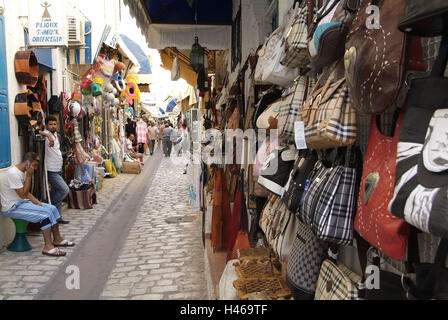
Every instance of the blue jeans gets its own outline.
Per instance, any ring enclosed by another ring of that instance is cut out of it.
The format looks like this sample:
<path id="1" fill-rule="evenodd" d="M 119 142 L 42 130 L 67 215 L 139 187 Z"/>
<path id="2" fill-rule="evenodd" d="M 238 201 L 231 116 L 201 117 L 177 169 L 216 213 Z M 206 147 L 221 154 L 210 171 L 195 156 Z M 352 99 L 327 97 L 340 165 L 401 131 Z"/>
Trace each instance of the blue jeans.
<path id="1" fill-rule="evenodd" d="M 62 176 L 62 172 L 53 172 L 47 171 L 48 176 L 48 180 L 51 185 L 50 196 L 51 203 L 56 207 L 60 215 L 63 213 L 61 211 L 62 207 L 62 202 L 69 193 L 69 188 L 65 182 Z"/>

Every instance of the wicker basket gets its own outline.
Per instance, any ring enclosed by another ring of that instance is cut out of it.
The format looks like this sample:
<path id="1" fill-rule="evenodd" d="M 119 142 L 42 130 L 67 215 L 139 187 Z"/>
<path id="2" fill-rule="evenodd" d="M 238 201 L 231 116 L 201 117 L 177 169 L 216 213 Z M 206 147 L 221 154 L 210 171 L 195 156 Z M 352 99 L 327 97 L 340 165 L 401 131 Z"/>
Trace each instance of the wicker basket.
<path id="1" fill-rule="evenodd" d="M 238 249 L 238 257 L 240 260 L 251 259 L 267 258 L 271 257 L 271 249 L 269 248 L 246 248 L 244 249 Z"/>
<path id="2" fill-rule="evenodd" d="M 238 279 L 233 282 L 234 287 L 237 289 L 237 293 L 241 300 L 248 300 L 250 296 L 254 293 L 264 293 L 272 299 L 276 299 L 287 298 L 291 296 L 291 292 L 286 286 L 280 277 L 270 276 L 272 277 L 246 278 Z"/>
<path id="3" fill-rule="evenodd" d="M 256 278 L 266 276 L 277 276 L 281 274 L 275 267 L 271 260 L 264 259 L 262 260 L 246 260 L 240 263 L 236 263 L 234 264 L 236 272 L 240 278 Z"/>

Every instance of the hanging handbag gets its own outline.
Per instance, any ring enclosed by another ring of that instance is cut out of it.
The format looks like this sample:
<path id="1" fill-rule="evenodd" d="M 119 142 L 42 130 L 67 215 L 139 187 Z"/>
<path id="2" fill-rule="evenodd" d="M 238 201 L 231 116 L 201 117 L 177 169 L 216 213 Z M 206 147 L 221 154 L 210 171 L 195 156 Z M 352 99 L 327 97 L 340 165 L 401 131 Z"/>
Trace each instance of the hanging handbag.
<path id="1" fill-rule="evenodd" d="M 392 258 L 399 260 L 403 260 L 406 253 L 407 241 L 410 229 L 408 223 L 392 215 L 388 209 L 388 204 L 393 195 L 393 184 L 395 177 L 395 166 L 397 155 L 397 145 L 402 123 L 402 116 L 398 117 L 394 137 L 389 137 L 381 134 L 377 126 L 376 116 L 372 116 L 369 140 L 365 158 L 360 194 L 358 201 L 358 209 L 355 219 L 355 230 L 367 241 L 373 246 Z"/>
<path id="2" fill-rule="evenodd" d="M 328 246 L 325 242 L 318 239 L 309 227 L 297 220 L 298 226 L 298 230 L 295 238 L 288 258 L 286 274 L 286 281 L 288 286 L 292 292 L 295 300 L 312 300 L 315 295 L 316 285 L 323 260 L 325 260 Z"/>
<path id="3" fill-rule="evenodd" d="M 319 239 L 342 245 L 346 245 L 351 243 L 353 239 L 353 218 L 356 211 L 355 193 L 356 173 L 356 169 L 341 165 L 336 162 L 329 168 L 324 165 L 322 161 L 316 162 L 315 175 L 311 174 L 309 188 L 303 199 L 303 203 L 299 215 L 302 219 L 313 231 Z"/>
<path id="4" fill-rule="evenodd" d="M 397 217 L 405 220 L 409 223 L 422 231 L 446 238 L 448 237 L 448 221 L 446 213 L 448 205 L 446 196 L 448 188 L 448 170 L 445 165 L 447 160 L 446 153 L 446 118 L 448 114 L 448 93 L 446 89 L 448 85 L 448 79 L 443 77 L 448 55 L 448 36 L 444 36 L 441 43 L 439 55 L 429 77 L 412 80 L 404 116 L 403 127 L 400 133 L 396 166 L 395 190 L 389 205 L 389 211 Z"/>
<path id="5" fill-rule="evenodd" d="M 358 289 L 358 284 L 361 280 L 361 276 L 352 271 L 346 266 L 342 264 L 337 264 L 327 258 L 322 264 L 317 283 L 316 291 L 314 300 L 359 300 Z"/>
<path id="6" fill-rule="evenodd" d="M 231 216 L 230 203 L 229 194 L 226 181 L 224 172 L 222 168 L 218 168 L 215 179 L 215 187 L 213 195 L 212 229 L 211 232 L 211 244 L 213 248 L 227 248 L 229 243 L 230 232 L 231 222 L 230 224 Z"/>
<path id="7" fill-rule="evenodd" d="M 293 22 L 289 24 L 289 27 L 285 36 L 284 52 L 282 54 L 280 63 L 285 66 L 292 68 L 305 68 L 309 63 L 309 57 L 307 48 L 308 44 L 308 26 L 312 23 L 314 12 L 317 10 L 315 0 L 306 0 L 296 5 L 293 15 Z"/>
<path id="8" fill-rule="evenodd" d="M 282 138 L 284 142 L 289 143 L 294 142 L 295 134 L 295 122 L 299 121 L 299 117 L 302 106 L 306 100 L 308 96 L 315 84 L 315 81 L 311 78 L 307 76 L 300 76 L 295 83 L 293 92 L 287 96 L 282 99 L 280 106 L 278 120 L 278 136 Z"/>
<path id="9" fill-rule="evenodd" d="M 271 226 L 270 239 L 268 239 L 270 245 L 273 250 L 279 257 L 281 261 L 287 261 L 292 245 L 297 233 L 298 227 L 298 223 L 297 219 L 294 214 L 290 212 L 282 201 L 279 201 L 279 206 L 276 211 L 276 215 L 272 221 Z"/>
<path id="10" fill-rule="evenodd" d="M 306 143 L 308 148 L 313 149 L 326 149 L 350 145 L 354 143 L 357 137 L 356 110 L 353 108 L 349 98 L 345 78 L 338 80 L 334 79 L 337 69 L 338 68 L 334 67 L 328 79 L 323 87 L 319 87 L 322 81 L 325 73 L 320 76 L 315 87 L 303 106 L 302 110 L 300 114 L 300 119 L 304 122 Z"/>
<path id="11" fill-rule="evenodd" d="M 284 87 L 288 87 L 292 84 L 294 79 L 299 75 L 299 69 L 287 67 L 281 64 L 280 61 L 284 46 L 284 39 L 285 29 L 291 19 L 293 13 L 291 9 L 283 19 L 283 22 L 266 40 L 263 47 L 259 50 L 259 59 L 255 73 L 255 80 L 260 82 L 275 84 Z"/>
<path id="12" fill-rule="evenodd" d="M 280 201 L 279 197 L 275 195 L 271 195 L 265 205 L 261 214 L 259 222 L 259 225 L 265 236 L 268 241 L 269 241 L 271 234 L 272 230 L 271 226 L 274 219 L 276 215 L 278 207 L 280 206 Z"/>
<path id="13" fill-rule="evenodd" d="M 416 273 L 416 281 L 415 285 L 411 285 L 410 293 L 417 299 L 429 299 L 448 300 L 448 270 L 445 265 L 448 253 L 448 239 L 441 239 L 435 258 L 434 263 L 420 263 L 413 265 Z"/>
<path id="14" fill-rule="evenodd" d="M 286 205 L 289 210 L 294 213 L 298 212 L 301 199 L 304 192 L 307 181 L 318 159 L 316 152 L 307 152 L 307 154 L 297 160 L 292 171 L 288 182 L 285 187 L 285 191 L 282 197 L 282 200 Z"/>
<path id="15" fill-rule="evenodd" d="M 353 106 L 359 111 L 366 114 L 379 114 L 386 110 L 394 104 L 404 80 L 408 49 L 407 36 L 398 30 L 397 26 L 404 13 L 405 0 L 386 1 L 382 0 L 362 0 L 361 6 L 347 36 L 345 59 L 345 69 L 348 88 Z M 368 7 L 375 4 L 379 10 L 380 23 L 376 26 L 371 24 L 373 17 Z"/>
<path id="16" fill-rule="evenodd" d="M 244 191 L 244 170 L 243 168 L 239 181 L 238 186 L 237 193 L 235 197 L 234 205 L 232 214 L 231 231 L 228 249 L 227 252 L 227 261 L 238 258 L 237 257 L 236 253 L 238 249 L 245 248 L 250 248 L 250 245 L 248 235 L 248 221 L 246 206 L 246 201 Z"/>
<path id="17" fill-rule="evenodd" d="M 180 66 L 178 57 L 176 56 L 174 59 L 171 71 L 171 81 L 177 81 L 180 77 Z"/>
<path id="18" fill-rule="evenodd" d="M 315 70 L 320 71 L 325 67 L 330 65 L 334 62 L 343 58 L 345 51 L 345 41 L 350 27 L 355 16 L 354 13 L 358 10 L 360 5 L 359 0 L 331 0 L 317 12 L 313 24 L 310 26 L 308 48 L 311 64 Z"/>
<path id="19" fill-rule="evenodd" d="M 448 33 L 448 3 L 444 0 L 433 0 L 429 1 L 425 0 L 406 0 L 406 5 L 405 16 L 398 26 L 399 29 L 404 32 L 423 37 L 436 37 Z"/>

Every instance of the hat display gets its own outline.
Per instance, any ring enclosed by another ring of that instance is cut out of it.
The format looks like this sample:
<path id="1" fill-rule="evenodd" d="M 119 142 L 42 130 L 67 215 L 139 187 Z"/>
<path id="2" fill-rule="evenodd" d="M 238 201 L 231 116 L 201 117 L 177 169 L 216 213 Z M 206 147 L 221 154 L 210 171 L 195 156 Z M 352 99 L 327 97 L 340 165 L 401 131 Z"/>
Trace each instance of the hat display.
<path id="1" fill-rule="evenodd" d="M 14 61 L 15 73 L 18 83 L 26 85 L 33 87 L 35 86 L 38 80 L 39 70 L 38 62 L 36 57 L 33 51 L 28 50 L 26 51 L 20 51 L 16 52 Z"/>

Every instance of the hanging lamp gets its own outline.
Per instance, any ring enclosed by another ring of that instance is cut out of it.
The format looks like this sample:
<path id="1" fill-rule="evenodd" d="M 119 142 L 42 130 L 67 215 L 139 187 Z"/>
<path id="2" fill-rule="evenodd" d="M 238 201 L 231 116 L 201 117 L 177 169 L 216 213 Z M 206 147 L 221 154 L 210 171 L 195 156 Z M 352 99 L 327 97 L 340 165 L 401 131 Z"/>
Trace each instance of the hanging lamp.
<path id="1" fill-rule="evenodd" d="M 195 35 L 194 41 L 190 55 L 190 65 L 195 72 L 198 73 L 202 68 L 202 67 L 206 68 L 207 66 L 207 57 L 205 51 L 205 50 L 199 43 L 198 37 L 199 36 Z M 198 3 L 199 2 L 195 1 L 195 17 L 196 27 L 198 23 L 197 19 L 198 13 Z"/>

